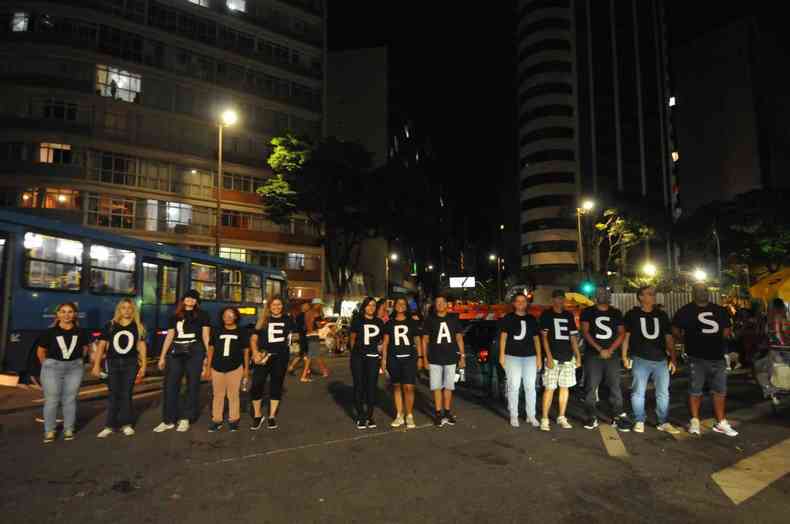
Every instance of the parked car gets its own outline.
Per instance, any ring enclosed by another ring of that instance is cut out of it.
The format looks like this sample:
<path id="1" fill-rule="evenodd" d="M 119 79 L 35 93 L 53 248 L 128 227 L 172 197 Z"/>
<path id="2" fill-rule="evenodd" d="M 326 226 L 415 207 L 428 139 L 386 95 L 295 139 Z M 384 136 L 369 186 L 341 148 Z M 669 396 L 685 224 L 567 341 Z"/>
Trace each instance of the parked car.
<path id="1" fill-rule="evenodd" d="M 498 364 L 498 355 L 497 322 L 493 320 L 461 320 L 464 331 L 466 366 L 464 387 L 474 388 L 483 391 L 486 395 L 496 398 L 504 395 L 504 372 Z"/>

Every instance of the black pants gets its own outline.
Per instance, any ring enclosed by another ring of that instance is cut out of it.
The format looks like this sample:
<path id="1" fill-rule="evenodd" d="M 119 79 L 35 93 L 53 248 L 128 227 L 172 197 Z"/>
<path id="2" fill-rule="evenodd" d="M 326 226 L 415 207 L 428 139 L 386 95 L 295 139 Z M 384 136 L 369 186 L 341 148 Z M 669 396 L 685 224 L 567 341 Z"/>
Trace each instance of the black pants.
<path id="1" fill-rule="evenodd" d="M 106 427 L 114 429 L 133 424 L 132 401 L 133 388 L 139 366 L 136 358 L 113 358 L 107 360 L 108 370 L 109 404 Z"/>
<path id="2" fill-rule="evenodd" d="M 200 401 L 199 396 L 201 375 L 206 352 L 201 349 L 192 352 L 190 356 L 167 356 L 165 390 L 164 422 L 172 424 L 181 419 L 187 419 L 191 422 L 195 422 L 198 418 L 200 413 Z M 187 378 L 188 386 L 187 413 L 179 416 L 179 403 L 181 382 L 185 374 Z"/>
<path id="3" fill-rule="evenodd" d="M 250 390 L 250 399 L 257 401 L 263 398 L 264 393 L 267 380 L 271 375 L 270 396 L 270 400 L 281 400 L 282 396 L 283 386 L 288 365 L 289 353 L 272 353 L 267 363 L 263 366 L 257 365 L 253 365 L 253 369 L 252 384 Z"/>
<path id="4" fill-rule="evenodd" d="M 380 357 L 367 357 L 363 351 L 353 351 L 351 357 L 351 368 L 353 380 L 354 394 L 355 405 L 358 417 L 367 416 L 368 418 L 372 417 L 376 401 L 376 395 L 380 365 Z"/>
<path id="5" fill-rule="evenodd" d="M 623 400 L 621 388 L 620 365 L 621 367 L 619 356 L 613 356 L 606 360 L 596 356 L 588 356 L 585 360 L 584 370 L 585 369 L 586 394 L 585 403 L 588 415 L 592 417 L 596 416 L 596 391 L 602 382 L 604 377 L 609 391 L 609 400 L 612 410 L 612 416 L 619 416 L 623 411 Z"/>

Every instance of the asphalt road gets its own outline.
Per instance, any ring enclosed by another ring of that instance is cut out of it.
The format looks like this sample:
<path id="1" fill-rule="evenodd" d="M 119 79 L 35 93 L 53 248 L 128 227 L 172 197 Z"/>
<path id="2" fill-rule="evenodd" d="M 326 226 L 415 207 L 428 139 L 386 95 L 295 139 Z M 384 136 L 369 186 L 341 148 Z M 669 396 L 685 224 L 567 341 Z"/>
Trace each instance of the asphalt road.
<path id="1" fill-rule="evenodd" d="M 501 404 L 482 401 L 475 392 L 460 393 L 455 408 L 457 427 L 433 428 L 426 414 L 419 412 L 415 431 L 390 430 L 390 416 L 378 412 L 379 429 L 358 431 L 350 418 L 351 382 L 345 358 L 331 361 L 332 377 L 303 385 L 290 376 L 277 430 L 248 431 L 246 414 L 242 432 L 207 434 L 208 386 L 204 387 L 204 416 L 188 433 L 153 434 L 161 409 L 156 393 L 137 400 L 139 434 L 130 438 L 114 435 L 104 441 L 94 438 L 104 423 L 104 401 L 82 402 L 77 440 L 41 445 L 42 428 L 31 411 L 0 416 L 0 519 L 5 523 L 76 523 L 353 522 L 476 522 L 790 522 L 790 414 L 785 408 L 779 417 L 773 416 L 744 374 L 731 378 L 731 407 L 742 435 L 732 439 L 709 432 L 700 437 L 673 437 L 649 427 L 644 435 L 583 430 L 578 403 L 570 412 L 574 429 L 543 433 L 526 426 L 510 429 Z M 687 418 L 684 405 L 687 382 L 682 376 L 673 380 L 671 416 L 678 422 Z M 425 399 L 418 406 L 427 412 L 430 406 Z M 706 401 L 703 416 L 712 416 Z M 382 403 L 385 410 L 393 409 L 389 400 Z M 421 398 L 428 399 L 428 391 L 422 386 Z"/>

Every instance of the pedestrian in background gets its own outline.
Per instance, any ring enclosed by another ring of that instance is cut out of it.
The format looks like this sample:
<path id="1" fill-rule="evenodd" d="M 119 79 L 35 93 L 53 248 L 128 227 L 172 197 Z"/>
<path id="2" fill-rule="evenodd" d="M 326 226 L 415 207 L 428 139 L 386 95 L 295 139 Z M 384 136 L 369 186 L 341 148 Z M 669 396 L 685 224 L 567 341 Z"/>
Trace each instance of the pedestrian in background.
<path id="1" fill-rule="evenodd" d="M 351 327 L 350 338 L 352 349 L 350 361 L 353 383 L 356 414 L 356 424 L 358 429 L 373 429 L 377 427 L 373 417 L 376 400 L 378 378 L 381 362 L 379 347 L 383 338 L 384 324 L 376 315 L 377 308 L 375 299 L 367 296 L 362 302 L 360 308 L 361 313 L 355 320 Z"/>
<path id="2" fill-rule="evenodd" d="M 393 397 L 397 413 L 390 427 L 397 428 L 406 424 L 407 428 L 412 429 L 416 427 L 413 412 L 415 394 L 414 393 L 417 371 L 417 347 L 420 343 L 420 331 L 418 321 L 410 314 L 407 300 L 401 296 L 395 300 L 393 316 L 385 326 L 382 347 L 382 369 L 389 374 L 393 388 Z"/>
<path id="3" fill-rule="evenodd" d="M 247 329 L 237 326 L 241 315 L 235 307 L 226 307 L 221 310 L 219 321 L 220 327 L 213 331 L 208 351 L 207 359 L 210 364 L 209 375 L 211 379 L 213 392 L 212 411 L 212 419 L 209 425 L 209 432 L 217 432 L 223 427 L 225 398 L 228 400 L 228 427 L 231 432 L 238 431 L 240 420 L 240 391 L 242 379 L 248 375 L 250 355 L 250 335 Z"/>
<path id="4" fill-rule="evenodd" d="M 323 304 L 320 299 L 314 299 L 309 310 L 305 313 L 304 328 L 306 335 L 307 345 L 308 351 L 305 360 L 305 366 L 300 381 L 303 382 L 312 382 L 311 376 L 312 372 L 311 368 L 312 360 L 317 360 L 321 374 L 325 378 L 329 376 L 329 372 L 327 367 L 321 354 L 321 342 L 319 332 L 323 318 Z"/>
<path id="5" fill-rule="evenodd" d="M 173 316 L 169 320 L 167 333 L 163 344 L 158 363 L 159 370 L 165 370 L 164 397 L 164 412 L 163 421 L 153 431 L 159 433 L 173 429 L 178 423 L 177 432 L 185 432 L 189 430 L 190 424 L 198 419 L 200 411 L 199 396 L 201 375 L 208 377 L 210 373 L 206 353 L 210 343 L 211 330 L 208 315 L 199 307 L 200 295 L 196 290 L 189 290 L 180 301 Z M 180 408 L 179 403 L 181 384 L 183 376 L 187 376 L 188 390 L 187 408 L 184 413 Z"/>
<path id="6" fill-rule="evenodd" d="M 107 417 L 105 427 L 98 433 L 97 438 L 105 438 L 119 430 L 128 437 L 135 434 L 133 426 L 134 419 L 132 401 L 134 383 L 145 376 L 146 370 L 147 346 L 145 341 L 146 330 L 140 319 L 139 310 L 131 298 L 123 298 L 118 302 L 112 319 L 105 327 L 100 335 L 92 373 L 97 378 L 101 376 L 102 359 L 106 356 L 107 368 L 107 379 L 109 391 Z"/>
<path id="7" fill-rule="evenodd" d="M 299 364 L 303 365 L 308 355 L 307 338 L 305 328 L 305 315 L 310 309 L 310 303 L 303 303 L 301 306 L 301 311 L 294 320 L 296 327 L 296 333 L 298 334 L 299 354 L 298 356 L 294 357 L 288 367 L 288 373 L 295 374 L 297 368 Z"/>
<path id="8" fill-rule="evenodd" d="M 68 301 L 57 306 L 56 311 L 56 318 L 51 327 L 44 332 L 38 340 L 36 354 L 41 364 L 41 381 L 44 394 L 44 434 L 43 443 L 50 443 L 55 440 L 56 416 L 59 405 L 63 412 L 63 437 L 67 442 L 74 439 L 77 409 L 77 399 L 84 371 L 83 363 L 91 341 L 89 335 L 79 327 L 77 305 Z"/>

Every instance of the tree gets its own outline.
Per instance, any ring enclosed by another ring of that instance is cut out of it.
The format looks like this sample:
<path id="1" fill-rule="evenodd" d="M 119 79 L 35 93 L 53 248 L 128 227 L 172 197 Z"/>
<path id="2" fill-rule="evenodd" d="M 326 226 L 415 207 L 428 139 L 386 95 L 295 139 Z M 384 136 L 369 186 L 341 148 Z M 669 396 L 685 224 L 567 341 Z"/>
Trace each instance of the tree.
<path id="1" fill-rule="evenodd" d="M 377 207 L 384 199 L 376 175 L 370 171 L 371 156 L 360 144 L 329 138 L 314 144 L 305 139 L 290 134 L 272 139 L 273 150 L 267 161 L 274 173 L 257 191 L 262 197 L 266 216 L 277 223 L 287 223 L 295 213 L 303 215 L 313 224 L 323 230 L 323 241 L 328 276 L 335 295 L 335 309 L 339 310 L 340 304 L 347 293 L 351 279 L 359 270 L 360 244 L 366 238 L 375 236 L 381 228 L 382 219 Z"/>
<path id="2" fill-rule="evenodd" d="M 604 209 L 601 219 L 595 223 L 595 233 L 593 243 L 598 251 L 604 246 L 605 259 L 603 271 L 608 272 L 615 261 L 622 261 L 626 250 L 644 240 L 655 237 L 655 230 L 636 218 L 630 216 L 615 208 Z"/>

